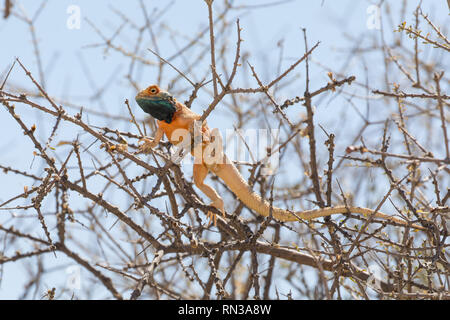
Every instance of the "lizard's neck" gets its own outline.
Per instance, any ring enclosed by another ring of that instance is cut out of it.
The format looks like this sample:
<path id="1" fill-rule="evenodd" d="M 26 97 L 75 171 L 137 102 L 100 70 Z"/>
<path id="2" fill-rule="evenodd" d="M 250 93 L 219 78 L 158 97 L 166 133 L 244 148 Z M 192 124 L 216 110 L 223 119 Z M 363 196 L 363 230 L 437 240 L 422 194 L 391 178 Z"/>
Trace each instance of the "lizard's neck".
<path id="1" fill-rule="evenodd" d="M 156 119 L 161 121 L 165 121 L 170 124 L 174 115 L 180 108 L 171 100 L 167 100 L 157 97 L 152 96 L 152 97 L 140 95 L 136 96 L 136 101 L 141 108 L 147 113 Z"/>

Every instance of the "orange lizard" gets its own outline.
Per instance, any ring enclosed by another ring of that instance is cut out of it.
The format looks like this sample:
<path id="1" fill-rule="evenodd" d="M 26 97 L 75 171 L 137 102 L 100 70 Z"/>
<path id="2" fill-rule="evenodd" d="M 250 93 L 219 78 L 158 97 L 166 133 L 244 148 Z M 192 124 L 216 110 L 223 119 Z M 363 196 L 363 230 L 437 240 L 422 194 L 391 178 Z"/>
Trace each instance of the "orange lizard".
<path id="1" fill-rule="evenodd" d="M 271 207 L 269 203 L 251 190 L 249 186 L 234 165 L 221 150 L 214 149 L 217 155 L 212 158 L 206 147 L 214 140 L 212 132 L 204 121 L 199 131 L 201 136 L 201 149 L 194 150 L 196 146 L 194 141 L 194 147 L 191 146 L 191 152 L 194 156 L 193 176 L 194 184 L 207 196 L 212 200 L 211 205 L 216 208 L 225 216 L 223 200 L 215 189 L 203 182 L 210 170 L 224 181 L 231 190 L 247 207 L 264 216 L 269 216 L 271 209 L 273 218 L 282 221 L 295 221 L 301 219 L 309 220 L 315 218 L 351 212 L 367 216 L 372 216 L 387 220 L 405 226 L 410 226 L 417 229 L 424 230 L 425 228 L 414 224 L 410 224 L 404 220 L 368 208 L 340 206 L 294 212 L 275 207 Z M 195 121 L 200 120 L 200 116 L 175 99 L 171 94 L 162 90 L 156 85 L 152 85 L 138 93 L 135 99 L 142 109 L 157 119 L 158 128 L 153 139 L 143 138 L 144 144 L 140 145 L 140 149 L 146 153 L 156 146 L 165 134 L 171 143 L 175 145 L 180 144 L 186 136 L 183 132 L 190 134 L 193 130 Z M 208 211 L 208 219 L 216 225 L 216 215 Z"/>

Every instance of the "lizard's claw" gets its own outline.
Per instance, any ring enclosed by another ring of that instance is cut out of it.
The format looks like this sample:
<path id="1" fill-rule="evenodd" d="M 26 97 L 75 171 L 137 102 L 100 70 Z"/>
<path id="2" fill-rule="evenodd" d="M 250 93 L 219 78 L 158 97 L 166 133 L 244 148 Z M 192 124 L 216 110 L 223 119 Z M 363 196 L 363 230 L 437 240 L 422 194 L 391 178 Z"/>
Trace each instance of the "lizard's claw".
<path id="1" fill-rule="evenodd" d="M 139 149 L 144 153 L 150 153 L 151 151 L 156 145 L 153 141 L 147 138 L 141 138 L 140 140 L 139 138 L 139 143 L 142 141 L 144 141 L 144 143 L 140 145 L 139 144 Z"/>
<path id="2" fill-rule="evenodd" d="M 211 203 L 211 207 L 212 206 L 218 209 L 222 214 L 225 219 L 225 214 L 224 205 L 222 199 L 217 199 L 216 202 Z M 213 223 L 215 227 L 217 224 L 217 215 L 211 211 L 208 211 L 207 216 L 207 217 L 209 221 L 208 226 L 212 225 L 210 224 Z"/>
<path id="3" fill-rule="evenodd" d="M 208 211 L 207 216 L 209 223 L 208 222 L 208 227 L 213 223 L 215 227 L 217 224 L 217 215 L 211 211 Z"/>

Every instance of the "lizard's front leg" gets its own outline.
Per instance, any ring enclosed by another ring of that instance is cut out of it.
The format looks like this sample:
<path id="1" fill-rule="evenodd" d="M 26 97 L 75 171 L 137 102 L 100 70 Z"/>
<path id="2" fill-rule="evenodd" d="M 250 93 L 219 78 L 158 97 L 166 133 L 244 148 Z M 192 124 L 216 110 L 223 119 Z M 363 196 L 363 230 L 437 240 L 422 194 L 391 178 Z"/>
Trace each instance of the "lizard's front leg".
<path id="1" fill-rule="evenodd" d="M 216 191 L 216 190 L 209 186 L 203 183 L 208 173 L 208 168 L 203 164 L 194 164 L 193 169 L 193 177 L 195 185 L 207 196 L 213 201 L 210 205 L 216 208 L 225 216 L 224 209 L 224 204 L 223 200 Z M 214 222 L 214 226 L 216 226 L 217 218 L 215 214 L 209 211 L 207 215 L 210 222 L 208 223 Z"/>
<path id="2" fill-rule="evenodd" d="M 162 139 L 164 132 L 160 127 L 158 127 L 154 137 L 152 140 L 148 138 L 145 137 L 140 139 L 139 142 L 143 141 L 145 142 L 141 145 L 139 145 L 139 149 L 143 152 L 145 153 L 149 153 L 153 148 L 157 146 L 161 139 Z"/>

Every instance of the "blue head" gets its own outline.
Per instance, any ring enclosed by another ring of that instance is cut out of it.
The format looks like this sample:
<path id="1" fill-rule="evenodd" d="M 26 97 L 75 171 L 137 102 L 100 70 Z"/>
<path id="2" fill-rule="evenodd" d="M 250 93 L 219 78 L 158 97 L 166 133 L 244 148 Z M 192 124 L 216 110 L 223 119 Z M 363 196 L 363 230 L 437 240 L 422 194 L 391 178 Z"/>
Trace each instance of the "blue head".
<path id="1" fill-rule="evenodd" d="M 176 111 L 176 102 L 174 98 L 167 92 L 161 90 L 157 85 L 153 85 L 139 92 L 135 98 L 137 103 L 144 111 L 160 121 L 165 121 L 170 124 Z"/>

